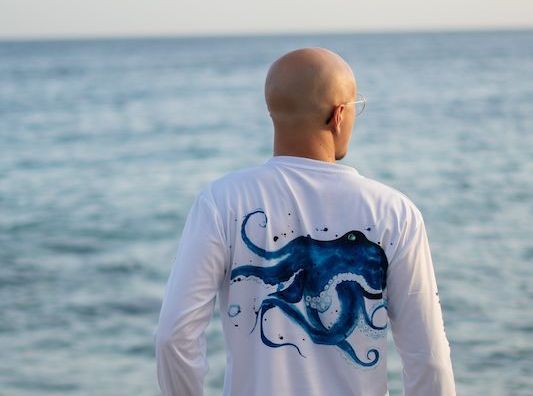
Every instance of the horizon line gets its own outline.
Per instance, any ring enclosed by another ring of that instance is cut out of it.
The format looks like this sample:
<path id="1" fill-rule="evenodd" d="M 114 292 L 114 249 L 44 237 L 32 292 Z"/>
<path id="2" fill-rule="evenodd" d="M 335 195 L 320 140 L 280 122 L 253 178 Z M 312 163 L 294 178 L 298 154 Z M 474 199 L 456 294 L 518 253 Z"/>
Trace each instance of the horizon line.
<path id="1" fill-rule="evenodd" d="M 28 42 L 51 41 L 77 41 L 110 40 L 153 39 L 211 39 L 259 37 L 274 37 L 328 35 L 385 34 L 440 33 L 471 33 L 502 32 L 533 31 L 533 26 L 474 26 L 470 27 L 466 26 L 450 27 L 424 28 L 401 28 L 399 27 L 391 28 L 349 30 L 320 30 L 274 31 L 260 31 L 242 32 L 236 31 L 175 33 L 177 32 L 139 33 L 126 33 L 112 34 L 110 33 L 92 34 L 48 35 L 40 36 L 33 35 L 13 36 L 0 36 L 0 43 L 4 42 Z"/>

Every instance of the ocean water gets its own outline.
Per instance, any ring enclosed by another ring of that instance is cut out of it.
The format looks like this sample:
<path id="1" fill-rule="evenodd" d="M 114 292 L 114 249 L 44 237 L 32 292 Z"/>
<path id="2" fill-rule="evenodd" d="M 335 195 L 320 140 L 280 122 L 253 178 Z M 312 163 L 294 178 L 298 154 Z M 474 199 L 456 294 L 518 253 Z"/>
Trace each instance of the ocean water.
<path id="1" fill-rule="evenodd" d="M 262 163 L 271 156 L 272 129 L 263 98 L 263 82 L 270 63 L 286 51 L 305 46 L 324 46 L 340 53 L 352 67 L 369 105 L 356 123 L 349 154 L 340 162 L 356 167 L 360 173 L 397 188 L 411 198 L 424 214 L 434 262 L 459 395 L 533 395 L 533 31 L 517 31 L 194 38 L 173 38 L 0 42 L 0 395 L 158 395 L 152 339 L 166 281 L 188 209 L 201 186 L 229 171 Z M 220 395 L 224 370 L 224 347 L 217 313 L 208 327 L 210 371 L 206 380 L 207 395 Z M 401 364 L 390 341 L 390 395 L 401 395 Z"/>

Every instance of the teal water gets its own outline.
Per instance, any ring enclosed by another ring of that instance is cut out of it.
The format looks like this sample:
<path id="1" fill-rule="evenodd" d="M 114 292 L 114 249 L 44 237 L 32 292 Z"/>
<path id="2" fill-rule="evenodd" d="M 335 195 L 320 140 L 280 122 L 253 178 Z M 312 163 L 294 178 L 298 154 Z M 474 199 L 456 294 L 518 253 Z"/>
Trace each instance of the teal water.
<path id="1" fill-rule="evenodd" d="M 270 63 L 287 50 L 305 46 L 324 46 L 340 53 L 354 69 L 360 90 L 369 100 L 364 114 L 357 120 L 349 154 L 341 163 L 354 166 L 364 175 L 393 186 L 408 195 L 422 211 L 430 238 L 459 395 L 532 395 L 533 382 L 533 31 L 507 32 L 405 33 L 260 37 L 0 42 L 0 395 L 158 395 L 151 331 L 155 328 L 165 284 L 184 220 L 195 195 L 205 183 L 231 170 L 263 163 L 271 154 L 272 129 L 263 100 L 263 82 Z M 217 315 L 209 326 L 209 356 L 208 395 L 220 395 L 224 369 L 224 347 Z M 391 342 L 390 371 L 391 396 L 401 394 L 401 365 Z"/>

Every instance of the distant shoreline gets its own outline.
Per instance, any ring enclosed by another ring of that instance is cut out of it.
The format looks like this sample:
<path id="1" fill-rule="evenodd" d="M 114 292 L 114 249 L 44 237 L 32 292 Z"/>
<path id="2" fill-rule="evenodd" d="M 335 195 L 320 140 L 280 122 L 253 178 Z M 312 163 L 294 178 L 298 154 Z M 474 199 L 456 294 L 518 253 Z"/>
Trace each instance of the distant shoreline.
<path id="1" fill-rule="evenodd" d="M 162 33 L 143 35 L 132 34 L 116 35 L 42 36 L 8 37 L 0 37 L 0 44 L 21 43 L 52 42 L 83 42 L 120 41 L 147 40 L 145 41 L 158 40 L 201 40 L 262 38 L 289 37 L 337 36 L 341 37 L 362 35 L 366 36 L 379 35 L 426 35 L 471 34 L 489 34 L 496 33 L 500 34 L 513 33 L 533 33 L 533 27 L 521 27 L 467 28 L 463 27 L 457 28 L 417 29 L 392 29 L 349 31 L 313 31 L 291 32 L 253 32 L 249 33 L 239 32 L 223 32 L 217 33 L 213 32 L 202 34 L 188 34 Z"/>

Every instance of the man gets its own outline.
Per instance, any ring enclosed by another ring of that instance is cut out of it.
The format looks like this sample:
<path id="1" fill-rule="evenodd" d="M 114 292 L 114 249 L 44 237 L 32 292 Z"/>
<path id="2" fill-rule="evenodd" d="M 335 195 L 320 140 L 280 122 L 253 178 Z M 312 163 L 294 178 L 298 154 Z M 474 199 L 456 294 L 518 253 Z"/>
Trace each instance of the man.
<path id="1" fill-rule="evenodd" d="M 203 394 L 203 380 L 207 370 L 205 332 L 218 294 L 227 355 L 223 395 L 228 396 L 262 396 L 285 395 L 304 396 L 387 395 L 386 336 L 389 326 L 402 360 L 405 396 L 456 395 L 449 346 L 445 334 L 432 261 L 424 222 L 420 211 L 404 194 L 377 181 L 362 176 L 356 169 L 335 162 L 346 155 L 356 114 L 361 108 L 354 76 L 349 66 L 339 55 L 322 48 L 304 48 L 287 53 L 271 65 L 265 84 L 266 101 L 274 126 L 274 156 L 261 165 L 233 172 L 208 184 L 198 195 L 188 215 L 166 289 L 155 336 L 158 381 L 164 396 L 195 396 Z"/>

